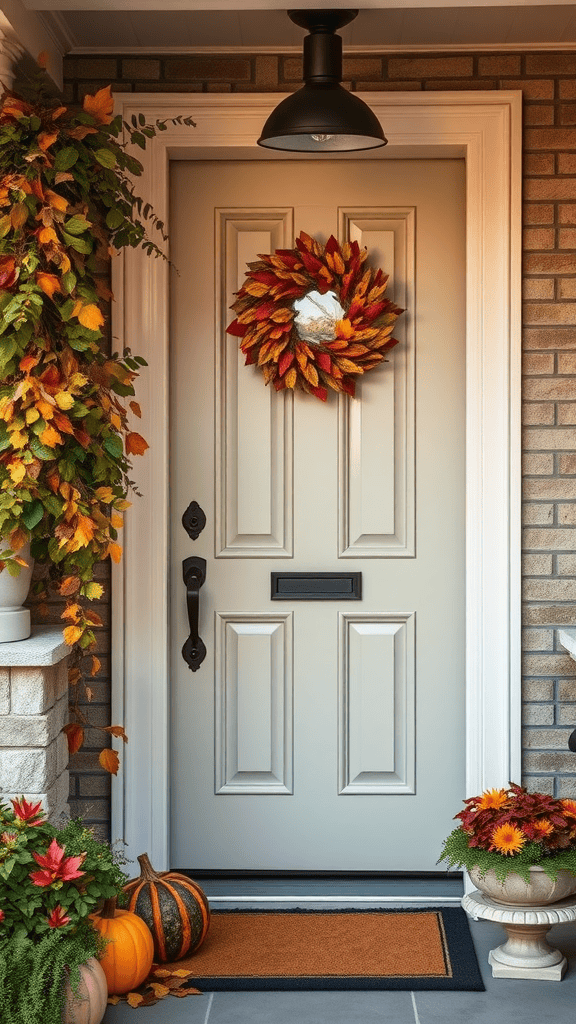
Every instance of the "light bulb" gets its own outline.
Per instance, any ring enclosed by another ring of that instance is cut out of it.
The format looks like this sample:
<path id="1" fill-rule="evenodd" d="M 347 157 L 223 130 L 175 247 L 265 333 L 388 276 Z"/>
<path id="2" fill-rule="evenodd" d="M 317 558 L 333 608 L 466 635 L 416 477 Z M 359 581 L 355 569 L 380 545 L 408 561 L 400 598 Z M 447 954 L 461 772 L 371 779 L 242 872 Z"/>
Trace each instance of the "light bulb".
<path id="1" fill-rule="evenodd" d="M 312 134 L 311 137 L 314 141 L 322 143 L 330 140 L 335 136 L 326 134 Z"/>

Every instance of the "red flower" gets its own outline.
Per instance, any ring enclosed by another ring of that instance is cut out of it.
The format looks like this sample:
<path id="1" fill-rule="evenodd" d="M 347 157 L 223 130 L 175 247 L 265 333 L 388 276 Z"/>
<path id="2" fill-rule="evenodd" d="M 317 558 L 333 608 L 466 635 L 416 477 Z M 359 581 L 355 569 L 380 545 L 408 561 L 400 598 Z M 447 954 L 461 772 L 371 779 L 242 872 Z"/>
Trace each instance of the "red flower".
<path id="1" fill-rule="evenodd" d="M 63 908 L 59 905 L 57 905 L 47 919 L 50 927 L 53 928 L 62 927 L 69 923 L 70 919 Z"/>
<path id="2" fill-rule="evenodd" d="M 33 851 L 33 856 L 36 861 L 44 870 L 30 873 L 30 877 L 34 885 L 45 887 L 58 880 L 69 881 L 81 876 L 85 873 L 77 870 L 85 855 L 64 858 L 65 848 L 59 846 L 55 839 L 53 839 L 44 857 Z"/>
<path id="3" fill-rule="evenodd" d="M 23 796 L 17 800 L 11 800 L 16 817 L 22 821 L 28 822 L 31 824 L 39 824 L 44 815 L 42 808 L 41 801 L 35 804 L 30 804 Z"/>
<path id="4" fill-rule="evenodd" d="M 0 909 L 0 923 L 4 920 L 5 916 L 5 915 L 4 911 Z"/>

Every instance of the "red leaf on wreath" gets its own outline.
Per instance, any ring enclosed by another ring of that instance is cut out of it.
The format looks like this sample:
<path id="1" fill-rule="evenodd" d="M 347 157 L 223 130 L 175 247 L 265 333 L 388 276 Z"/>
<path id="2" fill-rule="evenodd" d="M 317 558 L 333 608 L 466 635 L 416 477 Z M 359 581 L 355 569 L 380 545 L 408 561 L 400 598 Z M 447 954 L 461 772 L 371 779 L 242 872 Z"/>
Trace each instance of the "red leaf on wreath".
<path id="1" fill-rule="evenodd" d="M 339 244 L 335 237 L 331 235 L 328 240 L 325 247 L 326 251 L 331 254 L 340 250 Z"/>
<path id="2" fill-rule="evenodd" d="M 329 374 L 331 373 L 332 364 L 331 359 L 328 353 L 319 352 L 316 357 L 316 361 L 319 367 L 324 371 Z"/>
<path id="3" fill-rule="evenodd" d="M 278 367 L 280 376 L 283 377 L 286 372 L 292 364 L 294 360 L 295 356 L 293 351 L 288 351 L 284 353 L 279 361 Z"/>
<path id="4" fill-rule="evenodd" d="M 305 253 L 306 251 L 311 252 L 313 248 L 314 243 L 312 237 L 305 232 L 301 231 L 299 236 L 296 240 L 296 245 L 301 253 Z"/>
<path id="5" fill-rule="evenodd" d="M 263 303 L 256 307 L 254 311 L 253 319 L 257 321 L 266 320 L 275 309 L 276 305 L 274 301 L 269 301 Z"/>
<path id="6" fill-rule="evenodd" d="M 311 392 L 318 398 L 323 401 L 327 401 L 327 390 L 322 387 L 311 387 Z"/>
<path id="7" fill-rule="evenodd" d="M 302 261 L 305 267 L 311 274 L 316 275 L 323 269 L 323 265 L 319 259 L 305 251 L 302 254 Z"/>

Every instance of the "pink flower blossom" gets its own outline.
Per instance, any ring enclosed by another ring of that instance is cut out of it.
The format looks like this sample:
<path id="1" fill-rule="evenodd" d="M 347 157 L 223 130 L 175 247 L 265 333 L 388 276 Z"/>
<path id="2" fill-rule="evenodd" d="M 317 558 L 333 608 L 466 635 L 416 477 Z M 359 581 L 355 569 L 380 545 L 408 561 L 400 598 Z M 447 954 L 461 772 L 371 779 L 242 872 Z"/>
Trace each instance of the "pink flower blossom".
<path id="1" fill-rule="evenodd" d="M 5 916 L 5 915 L 4 911 L 0 909 L 0 923 L 4 920 Z"/>
<path id="2" fill-rule="evenodd" d="M 53 928 L 62 927 L 69 923 L 70 919 L 65 910 L 59 905 L 57 905 L 47 919 L 50 927 Z"/>
<path id="3" fill-rule="evenodd" d="M 39 824 L 44 817 L 44 812 L 41 808 L 41 801 L 35 804 L 29 803 L 23 796 L 19 799 L 15 800 L 11 800 L 16 817 L 22 821 L 27 822 L 32 825 Z"/>
<path id="4" fill-rule="evenodd" d="M 44 870 L 30 873 L 30 877 L 34 885 L 45 887 L 58 880 L 67 881 L 83 876 L 84 872 L 78 870 L 79 865 L 83 862 L 85 855 L 64 858 L 65 848 L 58 845 L 57 840 L 53 839 L 48 848 L 47 853 L 43 856 L 33 852 L 33 856 L 36 861 Z"/>

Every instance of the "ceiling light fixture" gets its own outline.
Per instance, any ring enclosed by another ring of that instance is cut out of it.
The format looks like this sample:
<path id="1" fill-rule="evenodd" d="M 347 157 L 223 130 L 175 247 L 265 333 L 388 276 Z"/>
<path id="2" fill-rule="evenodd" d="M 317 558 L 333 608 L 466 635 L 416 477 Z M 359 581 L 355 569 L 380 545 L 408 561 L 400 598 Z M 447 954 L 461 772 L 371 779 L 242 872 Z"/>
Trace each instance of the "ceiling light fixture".
<path id="1" fill-rule="evenodd" d="M 362 100 L 342 87 L 342 38 L 335 31 L 350 23 L 358 15 L 358 10 L 289 10 L 288 15 L 294 23 L 308 30 L 310 34 L 304 37 L 303 70 L 304 86 L 295 93 L 282 100 L 267 119 L 258 142 L 260 146 L 276 149 L 315 153 L 353 151 L 375 148 L 386 145 L 387 141 L 377 117 Z"/>

